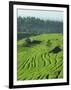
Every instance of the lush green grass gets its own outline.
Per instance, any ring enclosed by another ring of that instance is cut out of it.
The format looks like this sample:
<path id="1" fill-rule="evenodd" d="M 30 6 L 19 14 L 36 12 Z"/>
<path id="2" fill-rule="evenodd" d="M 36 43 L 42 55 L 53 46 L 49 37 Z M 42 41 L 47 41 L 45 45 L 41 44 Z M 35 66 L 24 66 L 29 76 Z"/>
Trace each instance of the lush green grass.
<path id="1" fill-rule="evenodd" d="M 17 79 L 20 80 L 30 80 L 45 79 L 50 79 L 63 78 L 63 35 L 61 34 L 40 34 L 42 35 L 33 36 L 29 38 L 33 40 L 32 41 L 30 44 L 29 42 L 27 47 L 25 39 L 19 40 L 17 43 L 17 67 L 18 65 L 17 70 Z M 51 51 L 55 48 L 58 47 L 62 50 L 56 53 L 52 52 Z M 31 43 L 34 41 L 36 41 L 36 43 Z M 37 43 L 37 41 L 40 41 L 40 43 Z"/>

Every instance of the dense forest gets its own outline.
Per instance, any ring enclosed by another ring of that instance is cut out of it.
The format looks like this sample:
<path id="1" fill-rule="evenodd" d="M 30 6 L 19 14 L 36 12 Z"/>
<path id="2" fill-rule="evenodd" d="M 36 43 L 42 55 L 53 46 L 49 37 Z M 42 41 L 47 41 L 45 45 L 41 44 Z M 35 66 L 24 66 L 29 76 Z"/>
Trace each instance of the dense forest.
<path id="1" fill-rule="evenodd" d="M 19 39 L 27 37 L 34 35 L 37 35 L 45 33 L 63 33 L 63 22 L 61 21 L 55 21 L 47 20 L 43 20 L 39 18 L 31 17 L 18 17 L 17 20 L 17 33 L 18 31 L 17 38 Z"/>

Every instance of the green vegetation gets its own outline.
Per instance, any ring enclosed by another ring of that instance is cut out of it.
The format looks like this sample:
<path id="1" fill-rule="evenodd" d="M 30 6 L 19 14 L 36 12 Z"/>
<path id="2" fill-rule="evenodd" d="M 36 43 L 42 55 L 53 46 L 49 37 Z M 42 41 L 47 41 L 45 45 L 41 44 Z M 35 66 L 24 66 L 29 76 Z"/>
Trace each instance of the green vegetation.
<path id="1" fill-rule="evenodd" d="M 30 17 L 18 17 L 17 20 L 17 29 L 18 33 L 17 36 L 18 40 L 24 38 L 28 37 L 29 36 L 33 36 L 34 35 L 35 36 L 41 34 L 45 33 L 43 34 L 48 33 L 50 33 L 48 34 L 53 33 L 63 33 L 63 22 L 61 21 L 56 21 L 46 20 L 42 20 L 39 18 L 32 17 L 28 16 Z"/>
<path id="2" fill-rule="evenodd" d="M 52 79 L 63 78 L 63 22 L 61 21 L 42 20 L 39 18 L 32 17 L 28 16 L 30 17 L 17 17 L 17 80 L 30 80 L 47 79 Z"/>
<path id="3" fill-rule="evenodd" d="M 57 34 L 42 34 L 35 36 L 31 36 L 27 38 L 27 37 L 17 41 L 17 80 L 31 80 L 46 79 L 52 79 L 63 78 L 63 35 L 58 33 L 59 34 L 55 33 Z"/>

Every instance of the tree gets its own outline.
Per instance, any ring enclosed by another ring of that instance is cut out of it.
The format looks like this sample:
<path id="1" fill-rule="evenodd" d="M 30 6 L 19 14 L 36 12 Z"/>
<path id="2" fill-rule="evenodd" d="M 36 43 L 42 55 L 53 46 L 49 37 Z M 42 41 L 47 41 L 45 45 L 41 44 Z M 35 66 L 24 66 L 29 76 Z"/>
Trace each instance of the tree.
<path id="1" fill-rule="evenodd" d="M 47 42 L 47 46 L 50 47 L 52 43 L 51 42 L 49 39 Z"/>

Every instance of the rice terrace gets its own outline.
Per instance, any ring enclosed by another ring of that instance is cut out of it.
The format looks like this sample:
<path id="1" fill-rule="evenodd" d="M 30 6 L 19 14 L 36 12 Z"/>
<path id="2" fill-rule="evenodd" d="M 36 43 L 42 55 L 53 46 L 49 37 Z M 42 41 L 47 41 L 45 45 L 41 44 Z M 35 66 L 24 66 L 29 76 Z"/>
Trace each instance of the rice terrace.
<path id="1" fill-rule="evenodd" d="M 17 21 L 17 80 L 34 80 L 51 79 L 58 79 L 63 78 L 63 23 L 62 21 L 54 20 L 47 20 L 49 19 L 45 20 L 40 18 L 32 17 L 29 16 L 25 17 L 18 16 Z"/>

